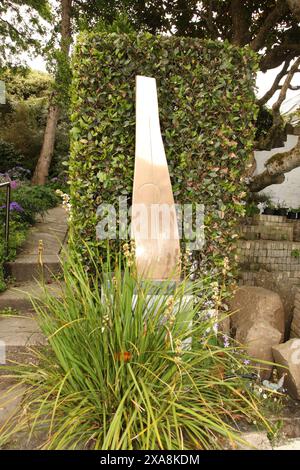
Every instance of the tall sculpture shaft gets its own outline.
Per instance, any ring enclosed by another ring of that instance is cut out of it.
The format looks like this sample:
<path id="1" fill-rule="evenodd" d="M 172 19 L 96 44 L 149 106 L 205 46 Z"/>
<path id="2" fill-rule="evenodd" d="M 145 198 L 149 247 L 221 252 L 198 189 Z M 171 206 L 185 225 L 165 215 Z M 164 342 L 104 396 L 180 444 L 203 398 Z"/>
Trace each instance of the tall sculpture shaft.
<path id="1" fill-rule="evenodd" d="M 136 145 L 132 211 L 132 237 L 135 241 L 136 247 L 136 258 L 138 275 L 143 278 L 158 280 L 169 279 L 178 279 L 180 275 L 180 249 L 177 219 L 168 167 L 160 129 L 157 93 L 155 79 L 142 76 L 136 76 Z"/>

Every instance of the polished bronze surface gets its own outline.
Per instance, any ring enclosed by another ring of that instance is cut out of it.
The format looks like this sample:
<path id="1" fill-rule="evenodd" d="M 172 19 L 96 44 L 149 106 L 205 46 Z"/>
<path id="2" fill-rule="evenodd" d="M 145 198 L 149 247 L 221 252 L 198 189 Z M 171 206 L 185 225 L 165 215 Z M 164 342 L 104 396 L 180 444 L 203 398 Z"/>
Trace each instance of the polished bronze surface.
<path id="1" fill-rule="evenodd" d="M 180 251 L 178 227 L 170 177 L 160 129 L 156 81 L 153 77 L 136 76 L 136 143 L 132 214 L 132 237 L 135 241 L 137 269 L 139 277 L 158 280 L 167 279 L 178 279 L 180 275 Z"/>

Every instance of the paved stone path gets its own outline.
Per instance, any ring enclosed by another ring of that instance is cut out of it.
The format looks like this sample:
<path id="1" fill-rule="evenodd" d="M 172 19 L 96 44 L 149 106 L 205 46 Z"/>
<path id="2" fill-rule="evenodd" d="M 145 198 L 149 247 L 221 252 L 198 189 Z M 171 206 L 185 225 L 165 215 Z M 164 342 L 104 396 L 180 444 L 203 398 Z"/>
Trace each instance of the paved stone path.
<path id="1" fill-rule="evenodd" d="M 27 239 L 15 261 L 8 263 L 8 270 L 16 281 L 14 286 L 0 294 L 0 311 L 9 307 L 18 311 L 18 315 L 11 316 L 5 315 L 0 315 L 0 361 L 6 361 L 6 366 L 15 361 L 26 361 L 26 353 L 30 361 L 30 354 L 28 354 L 28 347 L 45 343 L 45 340 L 37 324 L 31 302 L 30 297 L 43 298 L 43 288 L 38 283 L 44 280 L 48 285 L 49 289 L 53 291 L 53 295 L 59 295 L 60 285 L 53 282 L 52 273 L 57 274 L 60 270 L 59 252 L 67 232 L 67 223 L 65 210 L 60 207 L 51 209 L 31 230 Z M 7 400 L 5 392 L 7 385 L 0 373 L 0 426 L 7 417 L 10 411 L 15 408 L 11 400 Z M 43 269 L 41 269 L 38 257 L 39 240 L 43 240 Z"/>
<path id="2" fill-rule="evenodd" d="M 43 259 L 44 271 L 43 273 L 45 281 L 51 279 L 51 274 L 57 273 L 60 268 L 60 264 L 58 254 L 65 237 L 67 229 L 66 215 L 65 210 L 61 207 L 57 207 L 48 211 L 44 218 L 39 221 L 35 226 L 31 228 L 29 236 L 17 258 L 14 262 L 7 263 L 7 269 L 9 274 L 18 282 L 32 281 L 41 277 L 41 270 L 38 261 L 39 245 L 39 241 L 43 240 Z"/>
<path id="3" fill-rule="evenodd" d="M 18 347 L 22 348 L 29 345 L 36 344 L 39 333 L 39 329 L 33 317 L 33 311 L 30 298 L 31 296 L 41 298 L 43 294 L 43 288 L 37 283 L 43 280 L 49 283 L 49 288 L 53 291 L 53 295 L 59 295 L 59 286 L 53 280 L 53 274 L 57 274 L 60 270 L 59 252 L 66 236 L 67 228 L 67 223 L 65 210 L 61 207 L 57 207 L 49 210 L 46 214 L 35 226 L 31 228 L 28 238 L 19 254 L 14 262 L 8 263 L 8 269 L 10 273 L 16 281 L 16 285 L 12 287 L 0 294 L 0 311 L 9 307 L 18 310 L 20 315 L 12 317 L 0 315 L 0 341 L 5 342 L 10 347 Z M 42 255 L 43 263 L 43 269 L 39 263 L 38 248 L 40 239 L 43 241 L 43 251 Z"/>

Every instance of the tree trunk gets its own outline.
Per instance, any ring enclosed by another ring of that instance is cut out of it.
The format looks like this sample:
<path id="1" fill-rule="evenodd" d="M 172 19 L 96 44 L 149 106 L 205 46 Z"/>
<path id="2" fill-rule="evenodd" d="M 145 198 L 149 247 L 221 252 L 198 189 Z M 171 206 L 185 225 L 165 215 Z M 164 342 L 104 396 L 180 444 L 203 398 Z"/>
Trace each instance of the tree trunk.
<path id="1" fill-rule="evenodd" d="M 240 46 L 244 46 L 249 43 L 250 37 L 251 37 L 250 32 L 250 25 L 251 19 L 246 7 L 244 1 L 240 0 L 231 0 L 230 8 L 232 21 L 232 35 L 231 42 L 236 45 Z"/>
<path id="2" fill-rule="evenodd" d="M 59 108 L 57 104 L 52 105 L 51 102 L 48 111 L 46 127 L 43 140 L 42 148 L 40 154 L 34 173 L 32 180 L 32 183 L 38 185 L 43 185 L 46 183 L 54 149 L 56 132 L 57 125 L 59 114 Z"/>
<path id="3" fill-rule="evenodd" d="M 283 182 L 285 178 L 284 174 L 300 166 L 300 137 L 297 143 L 290 151 L 282 153 L 278 153 L 272 156 L 265 164 L 266 168 L 264 172 L 254 177 L 252 182 L 250 183 L 249 187 L 252 192 L 257 192 L 272 184 L 278 184 Z"/>
<path id="4" fill-rule="evenodd" d="M 44 135 L 42 147 L 32 180 L 32 184 L 43 185 L 46 183 L 53 155 L 55 142 L 57 125 L 60 111 L 60 108 L 57 97 L 54 92 L 51 97 L 48 111 L 46 127 Z M 69 55 L 71 40 L 71 24 L 72 0 L 61 0 L 61 38 L 60 47 L 61 51 L 67 59 Z"/>
<path id="5" fill-rule="evenodd" d="M 292 13 L 300 22 L 300 1 L 298 0 L 287 0 L 287 2 Z"/>

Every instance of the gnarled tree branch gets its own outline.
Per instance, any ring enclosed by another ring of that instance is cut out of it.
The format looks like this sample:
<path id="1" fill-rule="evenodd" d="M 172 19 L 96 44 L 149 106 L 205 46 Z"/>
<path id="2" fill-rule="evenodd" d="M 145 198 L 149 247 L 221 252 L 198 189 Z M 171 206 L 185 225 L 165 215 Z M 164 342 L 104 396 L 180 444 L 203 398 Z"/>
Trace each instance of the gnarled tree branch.
<path id="1" fill-rule="evenodd" d="M 262 106 L 262 105 L 266 104 L 273 95 L 279 88 L 279 84 L 282 78 L 287 74 L 290 62 L 289 60 L 286 60 L 283 65 L 282 69 L 280 71 L 277 75 L 271 87 L 258 101 L 258 105 Z"/>
<path id="2" fill-rule="evenodd" d="M 285 14 L 288 10 L 288 6 L 285 0 L 277 0 L 275 7 L 273 8 L 267 16 L 263 24 L 257 34 L 255 38 L 250 42 L 250 46 L 254 51 L 258 51 L 264 47 L 266 39 L 270 31 Z"/>
<path id="3" fill-rule="evenodd" d="M 284 182 L 285 178 L 285 176 L 281 174 L 279 175 L 269 175 L 269 174 L 266 169 L 264 172 L 254 177 L 254 178 L 251 183 L 250 182 L 249 188 L 251 192 L 258 192 L 269 186 L 273 184 L 280 184 Z"/>
<path id="4" fill-rule="evenodd" d="M 275 141 L 278 141 L 278 136 L 283 135 L 283 121 L 280 112 L 280 108 L 286 97 L 287 92 L 291 84 L 292 79 L 294 75 L 298 70 L 300 65 L 300 56 L 293 64 L 288 71 L 285 78 L 284 82 L 280 87 L 280 92 L 277 100 L 272 107 L 273 123 L 266 136 L 262 136 L 256 144 L 256 148 L 260 150 L 268 149 L 272 148 Z"/>
<path id="5" fill-rule="evenodd" d="M 290 85 L 289 88 L 291 90 L 296 91 L 300 90 L 300 86 L 296 86 Z"/>
<path id="6" fill-rule="evenodd" d="M 264 55 L 263 55 L 260 61 L 260 71 L 264 72 L 270 69 L 275 68 L 279 66 L 286 60 L 291 60 L 296 57 L 300 54 L 300 43 L 288 43 L 286 42 L 274 47 Z"/>
<path id="7" fill-rule="evenodd" d="M 265 171 L 259 175 L 255 176 L 249 186 L 250 190 L 253 192 L 259 191 L 272 184 L 279 184 L 283 182 L 285 178 L 284 174 L 300 166 L 300 140 L 298 137 L 298 141 L 295 147 L 293 147 L 290 151 L 276 154 L 271 157 L 265 164 Z"/>
<path id="8" fill-rule="evenodd" d="M 288 90 L 291 84 L 291 81 L 296 71 L 298 71 L 300 64 L 300 56 L 294 63 L 291 67 L 281 88 L 279 96 L 276 102 L 272 105 L 273 114 L 279 114 L 280 112 L 280 108 L 282 104 L 286 97 L 287 90 Z"/>

